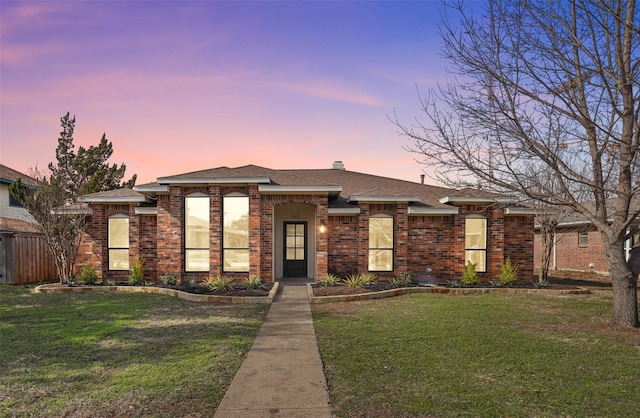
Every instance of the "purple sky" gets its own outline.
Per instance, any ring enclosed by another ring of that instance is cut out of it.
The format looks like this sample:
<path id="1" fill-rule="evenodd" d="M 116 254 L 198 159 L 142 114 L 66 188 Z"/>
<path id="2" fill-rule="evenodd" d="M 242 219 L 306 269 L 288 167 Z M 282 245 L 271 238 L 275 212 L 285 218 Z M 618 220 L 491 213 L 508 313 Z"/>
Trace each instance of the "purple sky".
<path id="1" fill-rule="evenodd" d="M 64 1 L 20 2 L 0 1 L 1 54 L 0 163 L 28 174 L 33 166 L 45 167 L 55 156 L 61 116 L 68 112 L 76 116 L 75 147 L 96 145 L 104 132 L 115 148 L 111 163 L 126 163 L 128 177 L 137 172 L 139 184 L 153 181 L 158 177 L 223 166 L 254 164 L 274 168 L 330 168 L 333 160 L 341 160 L 351 170 L 417 181 L 424 167 L 402 148 L 408 142 L 386 118 L 396 110 L 402 120 L 410 123 L 420 112 L 416 86 L 424 93 L 446 79 L 445 64 L 439 57 L 441 43 L 437 30 L 442 6 L 439 1 L 399 2 L 146 2 L 78 2 Z"/>

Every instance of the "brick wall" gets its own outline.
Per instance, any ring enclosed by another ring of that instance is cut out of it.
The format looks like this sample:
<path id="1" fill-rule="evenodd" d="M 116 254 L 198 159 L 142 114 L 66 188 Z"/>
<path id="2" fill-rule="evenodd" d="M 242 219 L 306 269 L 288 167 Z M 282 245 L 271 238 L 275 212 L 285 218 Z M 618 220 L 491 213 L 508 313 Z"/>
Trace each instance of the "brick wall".
<path id="1" fill-rule="evenodd" d="M 453 216 L 410 216 L 409 221 L 409 260 L 407 270 L 418 277 L 423 275 L 440 280 L 450 280 L 454 278 L 454 264 L 459 261 L 453 259 L 452 246 L 453 237 L 451 233 L 453 226 Z M 431 269 L 431 273 L 427 273 L 427 269 Z"/>
<path id="2" fill-rule="evenodd" d="M 359 245 L 357 237 L 357 216 L 342 216 L 329 216 L 327 227 L 329 239 L 328 240 L 328 272 L 343 277 L 358 272 L 358 247 Z"/>
<path id="3" fill-rule="evenodd" d="M 530 281 L 533 280 L 534 268 L 534 232 L 533 228 L 534 222 L 532 217 L 526 216 L 508 216 L 504 218 L 504 258 L 510 258 L 511 262 L 518 265 L 519 269 L 519 276 L 520 280 Z M 498 273 L 499 271 L 499 263 L 498 265 Z"/>
<path id="4" fill-rule="evenodd" d="M 586 245 L 579 245 L 579 233 L 585 228 L 567 228 L 556 232 L 556 248 L 552 255 L 550 270 L 554 270 L 553 261 L 555 253 L 556 264 L 555 269 L 559 270 L 578 271 L 589 271 L 606 274 L 608 271 L 608 263 L 601 234 L 592 228 L 587 230 L 588 241 Z M 541 264 L 542 255 L 541 238 L 540 234 L 535 234 L 535 264 L 538 268 Z M 594 267 L 589 267 L 591 263 Z"/>
<path id="5" fill-rule="evenodd" d="M 327 196 L 317 195 L 260 195 L 257 186 L 233 187 L 216 186 L 185 188 L 172 186 L 168 195 L 160 195 L 157 199 L 157 215 L 136 215 L 134 205 L 92 205 L 93 213 L 78 255 L 78 265 L 95 264 L 104 279 L 127 280 L 128 272 L 108 272 L 107 239 L 107 220 L 115 214 L 127 214 L 130 221 L 130 259 L 132 263 L 139 254 L 144 258 L 145 275 L 152 281 L 166 272 L 174 273 L 183 279 L 189 277 L 200 281 L 210 275 L 222 274 L 222 197 L 229 193 L 238 192 L 249 195 L 250 215 L 250 272 L 268 282 L 274 279 L 273 238 L 275 207 L 288 203 L 303 203 L 315 206 L 315 224 L 328 226 L 326 234 L 316 233 L 316 278 L 321 279 L 327 271 L 343 277 L 349 274 L 368 271 L 368 248 L 369 216 L 379 214 L 386 214 L 394 217 L 394 271 L 378 273 L 379 278 L 385 279 L 406 271 L 424 277 L 427 269 L 431 269 L 430 277 L 441 280 L 458 279 L 463 272 L 465 255 L 465 216 L 476 214 L 486 217 L 488 226 L 487 272 L 479 274 L 483 281 L 494 280 L 500 271 L 500 263 L 506 256 L 519 265 L 521 278 L 528 279 L 533 275 L 534 255 L 533 219 L 516 215 L 504 217 L 503 209 L 491 206 L 461 205 L 459 214 L 448 216 L 409 216 L 406 203 L 390 204 L 359 203 L 360 214 L 352 216 L 329 216 Z M 205 192 L 210 198 L 210 272 L 184 273 L 184 195 Z M 589 234 L 589 246 L 597 244 L 599 234 Z M 593 257 L 599 256 L 606 262 L 602 250 L 591 253 Z M 567 264 L 577 257 L 571 254 L 563 263 Z M 246 277 L 248 273 L 238 273 L 234 276 Z M 583 254 L 590 248 L 578 248 Z"/>

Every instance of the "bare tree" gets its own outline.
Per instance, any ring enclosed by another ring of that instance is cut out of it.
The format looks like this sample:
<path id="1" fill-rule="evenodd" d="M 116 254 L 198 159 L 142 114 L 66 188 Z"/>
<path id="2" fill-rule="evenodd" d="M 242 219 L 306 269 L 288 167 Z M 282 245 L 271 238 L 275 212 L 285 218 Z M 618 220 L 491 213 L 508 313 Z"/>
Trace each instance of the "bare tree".
<path id="1" fill-rule="evenodd" d="M 473 15 L 460 4 L 450 8 L 461 18 L 455 25 L 445 16 L 441 29 L 444 42 L 443 53 L 450 63 L 454 77 L 421 99 L 428 123 L 404 124 L 394 119 L 401 133 L 411 140 L 410 150 L 422 154 L 426 163 L 437 168 L 435 179 L 452 186 L 481 185 L 497 191 L 520 194 L 531 200 L 578 212 L 602 234 L 613 285 L 613 307 L 612 324 L 638 327 L 637 280 L 625 260 L 624 241 L 626 230 L 640 213 L 640 207 L 631 203 L 640 190 L 637 180 L 640 156 L 640 17 L 635 0 L 506 1 L 488 0 L 480 15 Z M 545 167 L 552 174 L 557 190 L 534 186 L 537 177 L 528 170 L 532 165 Z"/>
<path id="2" fill-rule="evenodd" d="M 39 186 L 35 187 L 22 184 L 20 179 L 9 186 L 9 190 L 14 196 L 29 212 L 37 222 L 37 227 L 42 234 L 53 257 L 58 271 L 58 276 L 60 283 L 71 281 L 76 257 L 82 236 L 86 228 L 87 209 L 77 204 L 69 204 L 68 196 L 64 191 L 59 182 L 36 168 L 29 174 L 39 182 Z"/>

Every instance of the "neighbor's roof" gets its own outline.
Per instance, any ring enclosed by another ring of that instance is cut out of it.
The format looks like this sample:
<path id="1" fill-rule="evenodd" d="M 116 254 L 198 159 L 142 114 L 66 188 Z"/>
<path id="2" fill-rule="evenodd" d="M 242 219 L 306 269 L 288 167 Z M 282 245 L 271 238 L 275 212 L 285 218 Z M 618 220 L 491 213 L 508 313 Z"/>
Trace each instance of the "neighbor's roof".
<path id="1" fill-rule="evenodd" d="M 39 228 L 36 224 L 29 222 L 23 220 L 10 218 L 0 217 L 0 232 L 5 233 L 38 233 L 40 232 Z"/>
<path id="2" fill-rule="evenodd" d="M 141 203 L 148 202 L 152 199 L 145 195 L 128 188 L 122 188 L 106 191 L 98 192 L 81 196 L 78 200 L 79 202 L 90 203 Z"/>
<path id="3" fill-rule="evenodd" d="M 38 180 L 17 171 L 1 164 L 0 165 L 0 183 L 10 184 L 19 179 L 25 184 L 30 185 L 38 185 Z"/>
<path id="4" fill-rule="evenodd" d="M 359 201 L 378 202 L 403 201 L 410 203 L 414 213 L 418 213 L 421 209 L 449 211 L 453 208 L 445 203 L 456 201 L 468 203 L 479 203 L 502 202 L 505 197 L 494 193 L 469 189 L 457 190 L 436 186 L 351 171 L 339 168 L 323 169 L 273 169 L 252 165 L 248 165 L 235 168 L 222 167 L 157 178 L 157 182 L 135 186 L 134 190 L 143 193 L 167 193 L 169 185 L 176 184 L 184 185 L 215 184 L 257 184 L 260 191 L 270 193 L 304 192 L 323 191 L 328 192 L 331 199 L 330 208 L 349 208 L 351 202 Z"/>

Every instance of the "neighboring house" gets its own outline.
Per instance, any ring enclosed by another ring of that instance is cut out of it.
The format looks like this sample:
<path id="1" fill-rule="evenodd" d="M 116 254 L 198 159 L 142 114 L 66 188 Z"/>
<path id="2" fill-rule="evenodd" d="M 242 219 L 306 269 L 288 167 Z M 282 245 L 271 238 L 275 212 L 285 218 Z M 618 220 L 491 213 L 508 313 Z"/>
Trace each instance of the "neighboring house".
<path id="1" fill-rule="evenodd" d="M 608 276 L 609 271 L 607 258 L 604 243 L 600 232 L 582 215 L 576 212 L 572 212 L 563 216 L 556 229 L 551 257 L 550 271 L 575 271 L 592 272 Z M 637 218 L 627 231 L 630 236 L 625 243 L 625 253 L 627 260 L 632 247 L 640 242 L 640 218 Z M 541 265 L 541 238 L 539 232 L 536 229 L 535 244 L 535 262 L 537 268 Z M 612 214 L 613 206 L 607 209 Z"/>
<path id="2" fill-rule="evenodd" d="M 444 281 L 459 278 L 467 261 L 475 262 L 482 280 L 494 280 L 500 271 L 500 263 L 507 257 L 519 265 L 521 278 L 530 279 L 533 274 L 533 219 L 531 210 L 512 205 L 502 196 L 476 190 L 456 190 L 344 170 L 342 162 L 335 162 L 332 169 L 303 169 L 277 170 L 250 165 L 236 168 L 224 167 L 159 178 L 156 183 L 86 195 L 80 200 L 90 205 L 92 215 L 77 261 L 78 266 L 93 264 L 104 279 L 126 280 L 131 263 L 139 257 L 143 260 L 145 273 L 153 281 L 166 272 L 176 274 L 181 278 L 204 279 L 210 275 L 257 276 L 269 283 L 284 277 L 306 277 L 319 281 L 327 272 L 343 276 L 357 272 L 374 272 L 381 280 L 409 271 L 419 278 Z"/>
<path id="3" fill-rule="evenodd" d="M 9 194 L 9 185 L 19 179 L 25 184 L 36 187 L 38 183 L 36 179 L 0 164 L 0 284 L 20 284 L 51 280 L 56 279 L 57 271 L 34 219 L 22 205 Z"/>

